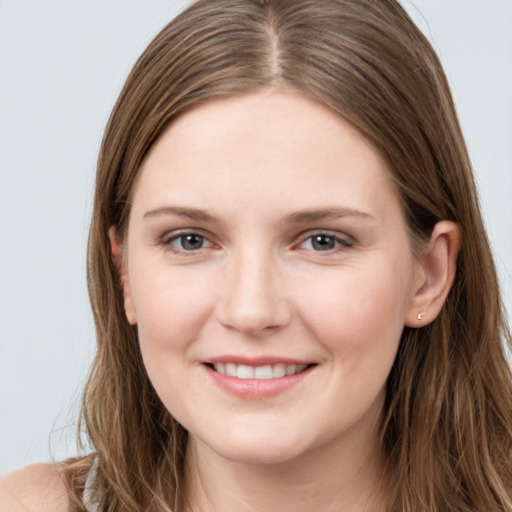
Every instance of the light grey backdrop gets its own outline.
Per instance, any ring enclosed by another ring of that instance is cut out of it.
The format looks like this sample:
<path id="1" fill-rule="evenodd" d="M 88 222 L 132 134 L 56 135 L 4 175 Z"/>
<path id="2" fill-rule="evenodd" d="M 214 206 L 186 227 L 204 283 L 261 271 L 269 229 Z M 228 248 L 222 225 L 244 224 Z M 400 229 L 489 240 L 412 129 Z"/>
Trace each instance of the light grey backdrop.
<path id="1" fill-rule="evenodd" d="M 104 125 L 131 65 L 153 36 L 188 0 L 0 0 L 0 474 L 31 462 L 59 459 L 75 453 L 74 432 L 78 398 L 94 351 L 94 332 L 86 294 L 85 271 L 85 252 L 95 164 Z M 512 0 L 406 0 L 405 5 L 438 50 L 449 77 L 480 186 L 485 217 L 496 254 L 509 312 L 512 300 Z"/>

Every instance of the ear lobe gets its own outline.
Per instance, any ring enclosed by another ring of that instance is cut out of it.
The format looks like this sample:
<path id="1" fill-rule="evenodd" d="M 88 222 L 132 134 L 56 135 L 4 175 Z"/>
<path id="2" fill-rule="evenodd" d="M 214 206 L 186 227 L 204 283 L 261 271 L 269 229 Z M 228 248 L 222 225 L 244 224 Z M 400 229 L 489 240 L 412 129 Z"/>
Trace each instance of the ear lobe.
<path id="1" fill-rule="evenodd" d="M 429 243 L 422 260 L 418 262 L 419 267 L 417 275 L 416 287 L 406 315 L 405 325 L 409 327 L 421 327 L 433 321 L 441 310 L 455 278 L 457 257 L 461 246 L 461 234 L 457 224 L 450 221 L 440 221 L 434 228 Z"/>
<path id="2" fill-rule="evenodd" d="M 123 292 L 125 313 L 128 321 L 131 325 L 136 325 L 136 316 L 131 291 L 130 283 L 123 256 L 123 252 L 122 245 L 119 241 L 115 227 L 111 226 L 109 230 L 109 236 L 113 260 L 119 275 Z"/>

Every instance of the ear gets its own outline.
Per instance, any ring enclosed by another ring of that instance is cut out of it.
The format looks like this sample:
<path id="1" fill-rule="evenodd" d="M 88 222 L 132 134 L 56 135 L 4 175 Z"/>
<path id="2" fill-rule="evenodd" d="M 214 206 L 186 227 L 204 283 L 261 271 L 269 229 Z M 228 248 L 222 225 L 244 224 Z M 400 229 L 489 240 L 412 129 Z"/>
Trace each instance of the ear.
<path id="1" fill-rule="evenodd" d="M 109 236 L 113 260 L 119 275 L 123 292 L 125 313 L 128 321 L 131 325 L 136 325 L 136 317 L 135 310 L 131 293 L 130 283 L 123 255 L 123 250 L 122 245 L 119 241 L 115 227 L 113 225 L 109 230 Z"/>
<path id="2" fill-rule="evenodd" d="M 411 300 L 406 314 L 405 325 L 409 327 L 421 327 L 433 321 L 441 310 L 455 278 L 457 258 L 461 245 L 461 237 L 458 225 L 450 221 L 441 221 L 435 225 L 430 240 L 422 258 L 418 262 L 418 267 L 415 282 L 414 294 Z"/>

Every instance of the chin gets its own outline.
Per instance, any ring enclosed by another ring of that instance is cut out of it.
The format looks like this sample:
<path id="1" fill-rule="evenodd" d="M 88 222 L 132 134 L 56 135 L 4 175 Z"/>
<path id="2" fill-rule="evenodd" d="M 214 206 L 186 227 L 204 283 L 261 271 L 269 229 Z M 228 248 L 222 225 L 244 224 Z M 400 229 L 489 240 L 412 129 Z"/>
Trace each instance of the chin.
<path id="1" fill-rule="evenodd" d="M 279 435 L 271 435 L 267 436 L 259 435 L 255 435 L 253 431 L 250 435 L 242 436 L 233 435 L 221 440 L 212 441 L 208 439 L 203 439 L 201 443 L 206 445 L 219 456 L 227 460 L 241 464 L 262 465 L 279 464 L 288 462 L 298 457 L 308 450 L 299 444 L 298 440 L 287 436 Z"/>
<path id="2" fill-rule="evenodd" d="M 250 447 L 234 447 L 233 449 L 225 450 L 218 452 L 219 455 L 230 461 L 242 464 L 255 465 L 270 465 L 287 463 L 297 458 L 301 453 L 291 449 L 292 448 L 279 447 L 254 446 Z"/>

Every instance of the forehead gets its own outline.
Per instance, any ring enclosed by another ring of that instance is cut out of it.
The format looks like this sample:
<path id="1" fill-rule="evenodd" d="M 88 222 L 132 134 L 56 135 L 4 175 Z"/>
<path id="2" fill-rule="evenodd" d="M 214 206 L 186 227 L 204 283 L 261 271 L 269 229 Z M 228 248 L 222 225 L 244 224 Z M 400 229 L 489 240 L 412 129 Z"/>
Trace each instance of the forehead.
<path id="1" fill-rule="evenodd" d="M 143 162 L 134 190 L 134 207 L 148 208 L 169 202 L 194 201 L 201 203 L 204 208 L 232 207 L 261 207 L 277 211 L 288 208 L 294 209 L 316 207 L 320 202 L 352 208 L 372 210 L 389 207 L 389 202 L 399 203 L 385 163 L 375 147 L 347 122 L 323 106 L 301 95 L 269 89 L 255 93 L 210 102 L 184 114 L 171 125 L 155 144 Z"/>

